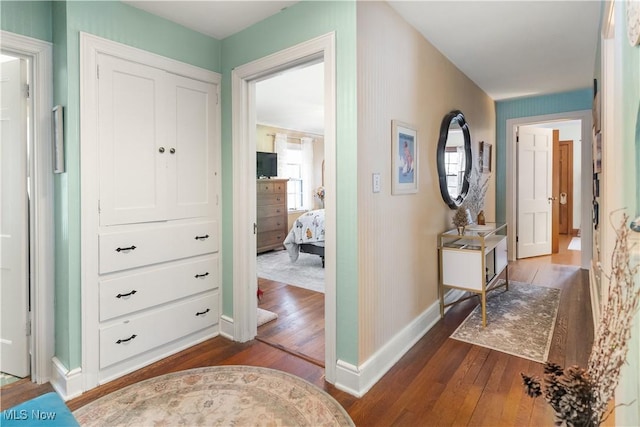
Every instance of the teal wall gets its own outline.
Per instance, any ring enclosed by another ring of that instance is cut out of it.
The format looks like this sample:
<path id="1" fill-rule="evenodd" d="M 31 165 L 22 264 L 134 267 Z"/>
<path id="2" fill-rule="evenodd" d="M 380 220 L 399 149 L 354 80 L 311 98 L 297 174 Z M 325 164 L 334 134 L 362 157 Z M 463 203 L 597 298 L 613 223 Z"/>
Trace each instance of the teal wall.
<path id="1" fill-rule="evenodd" d="M 6 31 L 50 42 L 52 41 L 52 9 L 51 2 L 47 1 L 0 1 L 0 28 Z"/>
<path id="2" fill-rule="evenodd" d="M 357 177 L 356 52 L 356 1 L 303 1 L 239 33 L 224 39 L 222 44 L 223 83 L 222 103 L 223 217 L 223 312 L 228 315 L 233 314 L 232 283 L 233 250 L 232 233 L 233 220 L 232 203 L 232 190 L 231 99 L 231 72 L 233 68 L 329 32 L 335 32 L 336 39 L 337 111 L 336 157 L 337 209 L 337 308 L 337 358 L 358 365 L 358 284 L 357 261 Z"/>
<path id="3" fill-rule="evenodd" d="M 496 221 L 506 221 L 506 121 L 510 119 L 537 116 L 584 110 L 590 110 L 592 106 L 593 88 L 587 88 L 574 91 L 502 101 L 496 101 L 496 143 L 497 147 L 496 154 Z"/>

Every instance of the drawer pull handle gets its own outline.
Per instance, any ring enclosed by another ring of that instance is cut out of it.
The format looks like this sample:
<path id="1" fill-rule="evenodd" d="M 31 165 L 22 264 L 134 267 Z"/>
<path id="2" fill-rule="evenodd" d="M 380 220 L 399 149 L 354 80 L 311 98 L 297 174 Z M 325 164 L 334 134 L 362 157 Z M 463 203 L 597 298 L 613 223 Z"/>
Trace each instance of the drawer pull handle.
<path id="1" fill-rule="evenodd" d="M 132 335 L 132 336 L 126 339 L 118 339 L 116 342 L 116 344 L 119 344 L 128 342 L 132 340 L 138 336 L 135 334 Z"/>
<path id="2" fill-rule="evenodd" d="M 204 315 L 210 311 L 210 310 L 208 307 L 206 310 L 201 312 L 198 312 L 194 315 L 198 316 L 200 316 Z"/>
<path id="3" fill-rule="evenodd" d="M 195 277 L 197 279 L 205 277 L 209 275 L 209 272 L 207 272 L 203 274 L 196 274 Z"/>
<path id="4" fill-rule="evenodd" d="M 202 236 L 197 236 L 196 235 L 195 240 L 204 240 L 210 237 L 207 233 L 206 235 Z"/>
<path id="5" fill-rule="evenodd" d="M 132 290 L 131 292 L 124 294 L 120 294 L 120 292 L 117 296 L 116 294 L 116 298 L 122 298 L 130 296 L 136 294 L 137 292 L 136 290 Z"/>
<path id="6" fill-rule="evenodd" d="M 137 246 L 133 245 L 132 246 L 123 248 L 118 247 L 116 250 L 116 252 L 126 251 L 135 250 Z"/>

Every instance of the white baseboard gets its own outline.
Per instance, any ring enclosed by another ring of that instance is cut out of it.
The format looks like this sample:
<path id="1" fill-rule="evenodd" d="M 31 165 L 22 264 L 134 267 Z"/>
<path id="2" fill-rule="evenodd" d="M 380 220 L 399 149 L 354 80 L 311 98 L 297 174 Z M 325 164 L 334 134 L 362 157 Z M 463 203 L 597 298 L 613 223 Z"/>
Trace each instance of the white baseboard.
<path id="1" fill-rule="evenodd" d="M 233 318 L 231 318 L 225 315 L 221 315 L 220 320 L 220 335 L 228 339 L 234 340 L 234 322 Z"/>
<path id="2" fill-rule="evenodd" d="M 61 397 L 65 401 L 72 399 L 79 396 L 83 393 L 83 381 L 81 368 L 77 368 L 69 370 L 55 357 L 52 358 L 52 374 L 50 382 L 54 389 Z"/>
<path id="3" fill-rule="evenodd" d="M 436 301 L 412 322 L 397 334 L 386 344 L 360 366 L 355 366 L 339 359 L 336 364 L 336 378 L 335 387 L 359 398 L 363 396 L 423 337 L 440 319 L 440 312 L 439 301 Z M 452 290 L 447 293 L 445 298 L 446 302 L 454 301 L 464 294 L 464 291 Z"/>

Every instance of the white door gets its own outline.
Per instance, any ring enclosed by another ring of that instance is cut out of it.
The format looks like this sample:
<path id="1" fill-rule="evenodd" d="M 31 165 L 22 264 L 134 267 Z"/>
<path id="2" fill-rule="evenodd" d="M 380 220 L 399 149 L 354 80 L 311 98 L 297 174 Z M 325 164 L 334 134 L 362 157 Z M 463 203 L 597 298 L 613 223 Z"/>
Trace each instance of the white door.
<path id="1" fill-rule="evenodd" d="M 99 91 L 98 100 L 100 175 L 100 225 L 109 225 L 144 222 L 166 219 L 166 165 L 169 150 L 165 143 L 166 135 L 163 122 L 165 103 L 164 97 L 165 71 L 106 55 L 99 55 L 98 61 L 99 67 L 97 74 Z"/>
<path id="2" fill-rule="evenodd" d="M 20 377 L 28 376 L 30 369 L 28 345 L 28 256 L 28 249 L 27 146 L 27 118 L 26 77 L 27 73 L 26 60 L 16 59 L 0 64 L 1 95 L 0 126 L 1 139 L 0 162 L 1 171 L 0 176 L 1 201 L 0 218 L 0 248 L 1 294 L 0 371 Z"/>
<path id="3" fill-rule="evenodd" d="M 168 219 L 209 217 L 216 212 L 216 191 L 218 178 L 216 167 L 216 136 L 219 131 L 216 125 L 216 97 L 217 89 L 215 85 L 167 73 L 167 78 L 166 127 L 168 157 L 167 172 Z"/>
<path id="4" fill-rule="evenodd" d="M 525 127 L 520 127 L 517 145 L 517 196 L 518 200 L 517 211 L 517 258 L 523 258 L 551 254 L 552 223 L 552 171 L 553 133 L 552 129 Z"/>

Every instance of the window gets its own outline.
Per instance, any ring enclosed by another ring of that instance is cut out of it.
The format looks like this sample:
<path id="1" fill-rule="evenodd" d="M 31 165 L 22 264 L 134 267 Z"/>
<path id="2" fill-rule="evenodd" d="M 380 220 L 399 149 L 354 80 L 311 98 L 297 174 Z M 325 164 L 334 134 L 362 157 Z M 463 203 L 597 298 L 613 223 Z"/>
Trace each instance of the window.
<path id="1" fill-rule="evenodd" d="M 289 180 L 287 184 L 288 210 L 298 210 L 304 208 L 303 177 L 302 152 L 300 144 L 292 143 L 287 143 L 286 159 L 284 159 L 285 165 L 284 173 Z"/>

